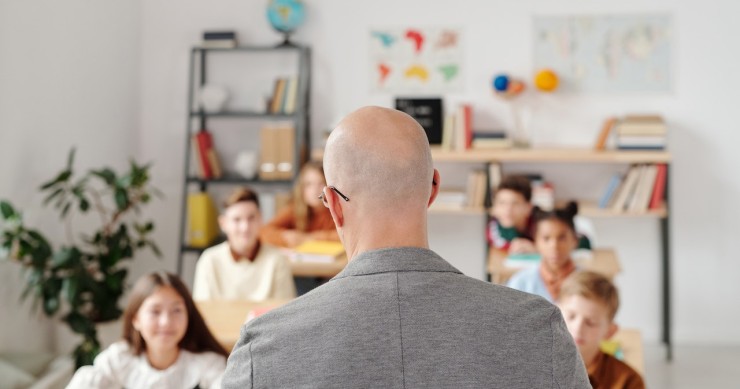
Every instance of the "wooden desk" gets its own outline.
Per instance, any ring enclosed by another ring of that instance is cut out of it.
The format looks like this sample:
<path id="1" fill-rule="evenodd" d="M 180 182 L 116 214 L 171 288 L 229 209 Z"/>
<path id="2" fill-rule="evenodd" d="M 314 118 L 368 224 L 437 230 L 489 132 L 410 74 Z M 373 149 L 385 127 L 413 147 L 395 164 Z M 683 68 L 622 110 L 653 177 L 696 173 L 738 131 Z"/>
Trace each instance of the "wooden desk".
<path id="1" fill-rule="evenodd" d="M 200 301 L 195 303 L 197 307 L 204 319 L 209 329 L 223 347 L 230 352 L 239 339 L 241 326 L 244 324 L 248 314 L 253 308 L 270 307 L 277 307 L 285 304 L 291 300 L 268 300 L 263 302 L 245 301 Z"/>
<path id="2" fill-rule="evenodd" d="M 290 261 L 290 264 L 293 275 L 297 277 L 316 277 L 331 278 L 335 276 L 344 269 L 348 262 L 347 257 L 343 255 L 343 257 L 334 262 L 330 263 L 299 262 Z"/>
<path id="3" fill-rule="evenodd" d="M 585 259 L 573 258 L 577 266 L 582 269 L 589 270 L 602 274 L 610 279 L 620 272 L 621 268 L 618 260 L 616 254 L 613 249 L 602 249 L 593 249 L 591 258 Z M 506 252 L 499 250 L 490 250 L 488 262 L 488 271 L 491 275 L 492 282 L 499 284 L 503 284 L 515 273 L 520 269 L 505 266 Z"/>
<path id="4" fill-rule="evenodd" d="M 624 354 L 624 362 L 637 371 L 644 378 L 645 369 L 644 364 L 644 356 L 642 339 L 639 330 L 633 329 L 620 329 L 610 340 L 618 341 Z"/>

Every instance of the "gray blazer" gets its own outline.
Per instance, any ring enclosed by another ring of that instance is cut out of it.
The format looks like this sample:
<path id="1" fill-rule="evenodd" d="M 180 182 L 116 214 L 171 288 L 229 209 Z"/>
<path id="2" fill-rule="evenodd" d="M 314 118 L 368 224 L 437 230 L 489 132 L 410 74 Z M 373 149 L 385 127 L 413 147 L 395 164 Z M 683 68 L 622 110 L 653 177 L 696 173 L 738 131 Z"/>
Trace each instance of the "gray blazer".
<path id="1" fill-rule="evenodd" d="M 432 251 L 419 248 L 390 248 L 363 253 L 352 260 L 342 272 L 324 285 L 289 303 L 254 320 L 242 328 L 240 339 L 229 358 L 222 384 L 223 388 L 521 388 L 590 388 L 584 366 L 559 310 L 542 298 L 465 276 Z"/>

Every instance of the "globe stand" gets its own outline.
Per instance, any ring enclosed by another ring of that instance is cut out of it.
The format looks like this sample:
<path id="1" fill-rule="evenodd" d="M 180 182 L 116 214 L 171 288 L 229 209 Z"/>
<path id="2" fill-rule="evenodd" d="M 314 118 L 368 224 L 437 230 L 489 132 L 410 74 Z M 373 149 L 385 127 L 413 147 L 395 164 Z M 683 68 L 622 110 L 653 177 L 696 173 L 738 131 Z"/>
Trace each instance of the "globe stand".
<path id="1" fill-rule="evenodd" d="M 290 41 L 290 37 L 291 33 L 287 32 L 282 32 L 283 34 L 283 41 L 275 47 L 283 47 L 281 48 L 290 47 L 296 47 L 298 46 L 294 43 Z"/>

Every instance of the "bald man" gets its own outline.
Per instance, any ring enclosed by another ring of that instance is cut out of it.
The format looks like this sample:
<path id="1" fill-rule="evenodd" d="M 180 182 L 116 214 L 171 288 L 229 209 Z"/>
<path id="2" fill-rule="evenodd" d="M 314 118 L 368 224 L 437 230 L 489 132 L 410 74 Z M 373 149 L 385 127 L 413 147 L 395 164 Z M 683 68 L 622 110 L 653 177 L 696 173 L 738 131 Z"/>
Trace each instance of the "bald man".
<path id="1" fill-rule="evenodd" d="M 426 135 L 414 119 L 398 111 L 377 107 L 365 107 L 352 113 L 341 122 L 328 139 L 324 157 L 327 185 L 320 196 L 330 211 L 350 261 L 343 271 L 324 285 L 282 307 L 257 318 L 243 328 L 240 339 L 229 358 L 222 386 L 226 388 L 484 388 L 590 388 L 585 369 L 558 309 L 542 298 L 466 277 L 427 247 L 427 209 L 438 193 L 440 175 L 433 167 Z"/>

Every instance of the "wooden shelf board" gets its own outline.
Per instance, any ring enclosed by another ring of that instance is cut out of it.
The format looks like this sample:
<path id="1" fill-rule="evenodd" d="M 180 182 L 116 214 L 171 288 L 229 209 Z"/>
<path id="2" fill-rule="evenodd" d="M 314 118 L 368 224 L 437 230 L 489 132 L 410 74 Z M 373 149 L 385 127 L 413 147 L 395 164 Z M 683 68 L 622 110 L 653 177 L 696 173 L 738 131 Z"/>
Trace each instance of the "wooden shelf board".
<path id="1" fill-rule="evenodd" d="M 432 156 L 435 161 L 464 162 L 550 162 L 573 163 L 669 163 L 671 158 L 670 153 L 666 151 L 633 151 L 605 150 L 601 151 L 584 148 L 542 148 L 520 149 L 472 149 L 464 151 L 444 151 L 437 147 L 432 147 Z"/>

